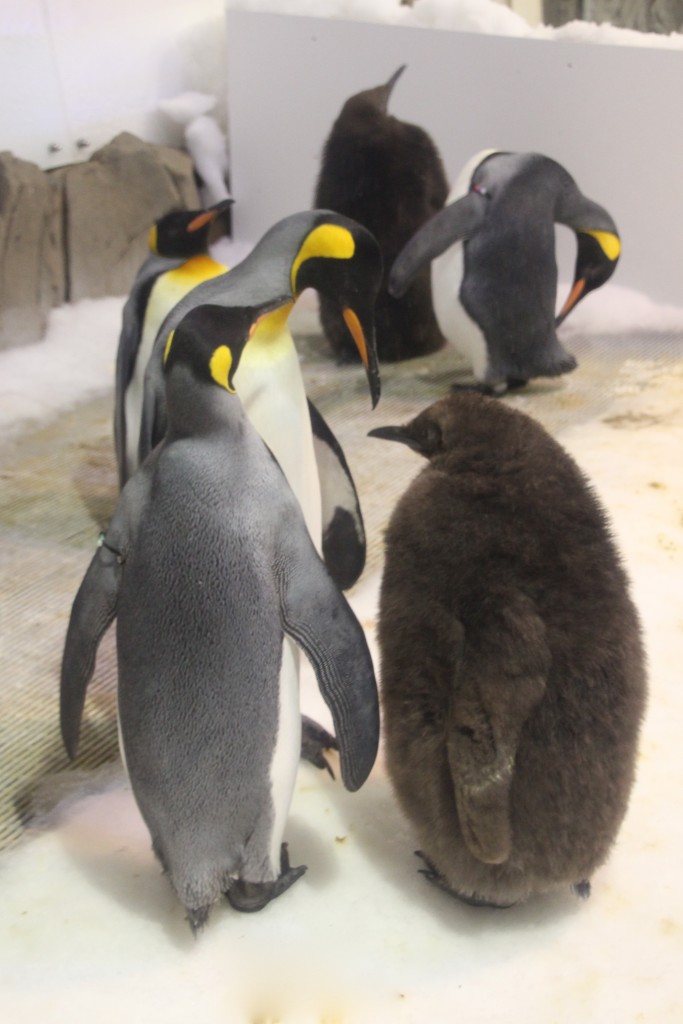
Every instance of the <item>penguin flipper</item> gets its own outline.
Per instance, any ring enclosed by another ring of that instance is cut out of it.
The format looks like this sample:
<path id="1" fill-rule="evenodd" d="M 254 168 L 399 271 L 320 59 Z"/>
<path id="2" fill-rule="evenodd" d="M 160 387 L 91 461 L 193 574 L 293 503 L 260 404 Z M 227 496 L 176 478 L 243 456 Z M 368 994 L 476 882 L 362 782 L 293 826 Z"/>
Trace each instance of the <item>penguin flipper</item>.
<path id="1" fill-rule="evenodd" d="M 151 256 L 144 262 L 137 275 L 123 309 L 121 331 L 119 337 L 116 361 L 115 382 L 114 438 L 119 477 L 119 485 L 122 490 L 129 475 L 126 459 L 127 433 L 126 428 L 125 395 L 134 373 L 138 352 L 142 338 L 144 313 L 152 289 L 161 273 L 179 264 L 180 261 Z"/>
<path id="2" fill-rule="evenodd" d="M 119 477 L 119 486 L 122 490 L 127 478 L 126 455 L 126 445 L 127 441 L 125 407 L 125 393 L 134 371 L 135 362 L 141 339 L 141 324 L 139 314 L 139 297 L 135 285 L 123 308 L 122 323 L 117 352 L 115 378 L 114 441 Z"/>
<path id="3" fill-rule="evenodd" d="M 158 352 L 153 352 L 145 372 L 138 453 L 139 465 L 141 465 L 150 453 L 163 438 L 166 430 L 166 414 L 165 395 L 162 365 L 160 361 Z"/>
<path id="4" fill-rule="evenodd" d="M 335 583 L 343 590 L 348 589 L 358 580 L 364 568 L 366 555 L 366 539 L 360 504 L 352 476 L 340 444 L 316 407 L 308 399 L 308 405 L 312 428 L 315 454 L 320 480 L 323 530 L 322 543 L 323 558 L 326 566 Z"/>
<path id="5" fill-rule="evenodd" d="M 122 572 L 122 559 L 120 554 L 105 542 L 98 548 L 90 564 L 73 603 L 62 660 L 60 687 L 60 721 L 62 738 L 69 757 L 73 759 L 77 751 L 81 720 L 87 687 L 93 673 L 98 646 L 102 637 L 116 615 L 119 586 Z"/>
<path id="6" fill-rule="evenodd" d="M 545 639 L 545 628 L 530 599 L 518 591 L 506 596 L 504 604 L 485 612 L 475 631 L 483 638 L 480 647 L 477 635 L 465 640 L 472 653 L 465 657 L 458 673 L 457 689 L 452 703 L 448 742 L 448 758 L 454 784 L 457 809 L 464 840 L 471 853 L 483 863 L 500 864 L 507 860 L 511 851 L 510 793 L 518 745 L 523 726 L 545 692 L 550 655 Z"/>
<path id="7" fill-rule="evenodd" d="M 334 583 L 314 549 L 301 517 L 299 530 L 294 526 L 281 531 L 282 537 L 277 563 L 283 628 L 302 649 L 314 668 L 322 696 L 330 709 L 339 746 L 342 779 L 346 788 L 354 792 L 364 783 L 376 759 L 379 740 L 379 712 L 377 688 L 372 661 L 363 630 L 345 598 Z"/>
<path id="8" fill-rule="evenodd" d="M 395 297 L 402 296 L 417 273 L 429 263 L 456 242 L 469 238 L 481 227 L 485 216 L 487 199 L 483 194 L 473 191 L 445 207 L 424 224 L 413 236 L 403 248 L 392 265 L 388 280 L 388 292 Z"/>

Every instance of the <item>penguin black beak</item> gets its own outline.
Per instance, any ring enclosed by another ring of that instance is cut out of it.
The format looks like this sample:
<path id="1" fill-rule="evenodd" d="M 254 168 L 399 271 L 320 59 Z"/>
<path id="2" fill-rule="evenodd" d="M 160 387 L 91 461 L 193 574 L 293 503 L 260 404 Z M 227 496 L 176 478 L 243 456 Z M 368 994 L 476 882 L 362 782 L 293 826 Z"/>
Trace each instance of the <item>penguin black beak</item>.
<path id="1" fill-rule="evenodd" d="M 402 443 L 414 450 L 420 452 L 422 451 L 421 447 L 415 438 L 409 433 L 407 428 L 402 426 L 385 426 L 372 429 L 367 436 Z"/>
<path id="2" fill-rule="evenodd" d="M 379 401 L 381 390 L 381 385 L 375 337 L 371 319 L 365 318 L 367 324 L 365 328 L 355 311 L 349 307 L 343 307 L 342 314 L 344 321 L 353 338 L 366 371 L 371 395 L 372 406 L 373 410 Z"/>

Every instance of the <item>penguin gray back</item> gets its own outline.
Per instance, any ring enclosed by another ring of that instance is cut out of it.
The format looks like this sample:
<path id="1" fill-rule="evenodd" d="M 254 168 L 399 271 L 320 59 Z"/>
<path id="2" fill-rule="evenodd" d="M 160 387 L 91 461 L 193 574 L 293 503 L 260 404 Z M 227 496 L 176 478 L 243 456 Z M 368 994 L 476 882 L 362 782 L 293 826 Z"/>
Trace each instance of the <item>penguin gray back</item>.
<path id="1" fill-rule="evenodd" d="M 116 615 L 121 741 L 133 791 L 159 856 L 195 930 L 203 924 L 211 906 L 224 891 L 238 909 L 258 909 L 294 882 L 303 869 L 291 869 L 280 845 L 302 742 L 297 692 L 282 692 L 283 641 L 286 632 L 310 658 L 336 727 L 345 786 L 358 789 L 372 768 L 378 743 L 378 709 L 372 664 L 362 629 L 313 548 L 299 507 L 278 465 L 246 417 L 234 390 L 233 378 L 259 310 L 207 306 L 193 309 L 171 334 L 164 354 L 168 424 L 166 437 L 124 488 L 116 511 L 74 601 L 64 652 L 61 685 L 62 732 L 69 755 L 75 755 L 85 694 L 99 639 Z"/>
<path id="2" fill-rule="evenodd" d="M 384 85 L 356 93 L 346 101 L 326 140 L 313 205 L 333 210 L 355 219 L 373 233 L 381 248 L 385 269 L 375 311 L 377 348 L 381 360 L 392 361 L 425 354 L 441 347 L 444 342 L 432 310 L 428 269 L 422 270 L 402 299 L 394 298 L 387 292 L 386 275 L 398 253 L 417 230 L 443 206 L 448 192 L 447 180 L 438 150 L 427 132 L 419 126 L 401 121 L 388 113 L 388 102 L 395 83 L 404 70 L 402 65 Z M 338 311 L 322 296 L 320 305 L 322 326 L 334 352 L 344 360 L 355 358 L 355 353 Z"/>
<path id="3" fill-rule="evenodd" d="M 645 701 L 646 678 L 639 620 L 605 514 L 585 477 L 567 453 L 534 420 L 491 399 L 462 393 L 437 402 L 404 427 L 380 428 L 373 435 L 406 442 L 430 461 L 397 503 L 386 536 L 386 558 L 380 596 L 379 637 L 387 764 L 398 798 L 418 833 L 432 879 L 468 901 L 507 906 L 534 893 L 565 885 L 583 885 L 606 858 L 625 813 L 633 781 L 638 734 Z"/>
<path id="4" fill-rule="evenodd" d="M 451 192 L 447 205 L 417 232 L 397 258 L 389 274 L 389 293 L 401 296 L 414 275 L 432 261 L 433 300 L 440 325 L 447 339 L 469 356 L 475 374 L 487 389 L 500 391 L 539 376 L 555 376 L 574 370 L 577 361 L 561 345 L 555 329 L 582 297 L 608 280 L 615 269 L 620 251 L 620 242 L 613 219 L 603 207 L 583 195 L 569 173 L 560 164 L 543 154 L 487 151 L 470 160 Z M 574 284 L 566 303 L 556 318 L 557 273 L 554 223 L 562 223 L 575 230 L 578 245 Z M 485 350 L 476 356 L 467 348 Z"/>

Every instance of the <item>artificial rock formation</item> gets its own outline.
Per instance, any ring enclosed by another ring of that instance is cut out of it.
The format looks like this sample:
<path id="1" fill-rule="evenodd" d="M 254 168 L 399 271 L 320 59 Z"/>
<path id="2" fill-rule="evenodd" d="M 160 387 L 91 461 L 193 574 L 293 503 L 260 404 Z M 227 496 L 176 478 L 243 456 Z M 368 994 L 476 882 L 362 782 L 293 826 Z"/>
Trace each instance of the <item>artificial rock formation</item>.
<path id="1" fill-rule="evenodd" d="M 49 309 L 61 302 L 128 293 L 136 271 L 148 253 L 147 236 L 151 224 L 169 210 L 200 206 L 191 160 L 186 154 L 170 148 L 146 143 L 127 132 L 121 134 L 85 162 L 46 172 L 6 152 L 0 154 L 0 348 L 37 341 L 44 335 Z"/>

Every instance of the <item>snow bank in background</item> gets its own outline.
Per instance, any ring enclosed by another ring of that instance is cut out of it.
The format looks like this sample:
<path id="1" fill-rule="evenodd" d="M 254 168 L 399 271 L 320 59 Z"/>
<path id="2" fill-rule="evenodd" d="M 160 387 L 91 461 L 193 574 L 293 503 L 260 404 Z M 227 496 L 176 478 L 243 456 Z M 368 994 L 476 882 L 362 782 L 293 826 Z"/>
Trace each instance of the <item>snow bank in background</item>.
<path id="1" fill-rule="evenodd" d="M 90 299 L 56 308 L 50 314 L 46 336 L 41 342 L 0 352 L 0 431 L 5 439 L 16 433 L 27 421 L 50 418 L 113 385 L 116 354 L 124 298 L 117 297 L 94 300 Z"/>
<path id="2" fill-rule="evenodd" d="M 661 333 L 666 334 L 675 333 L 683 335 L 683 308 L 657 304 L 647 296 L 635 290 L 610 283 L 602 288 L 589 294 L 572 312 L 562 327 L 563 336 L 580 334 L 607 335 L 639 332 L 645 334 Z M 566 282 L 558 287 L 558 296 L 567 295 L 571 286 Z"/>
<path id="3" fill-rule="evenodd" d="M 399 0 L 229 0 L 228 7 L 233 10 L 318 17 L 324 17 L 416 27 L 424 27 L 546 40 L 559 40 L 600 44 L 653 47 L 664 49 L 683 49 L 683 34 L 673 33 L 668 36 L 654 33 L 642 33 L 629 29 L 615 27 L 608 23 L 598 24 L 588 22 L 574 21 L 558 28 L 542 25 L 533 27 L 520 15 L 494 0 L 417 0 L 412 7 L 400 5 Z"/>

